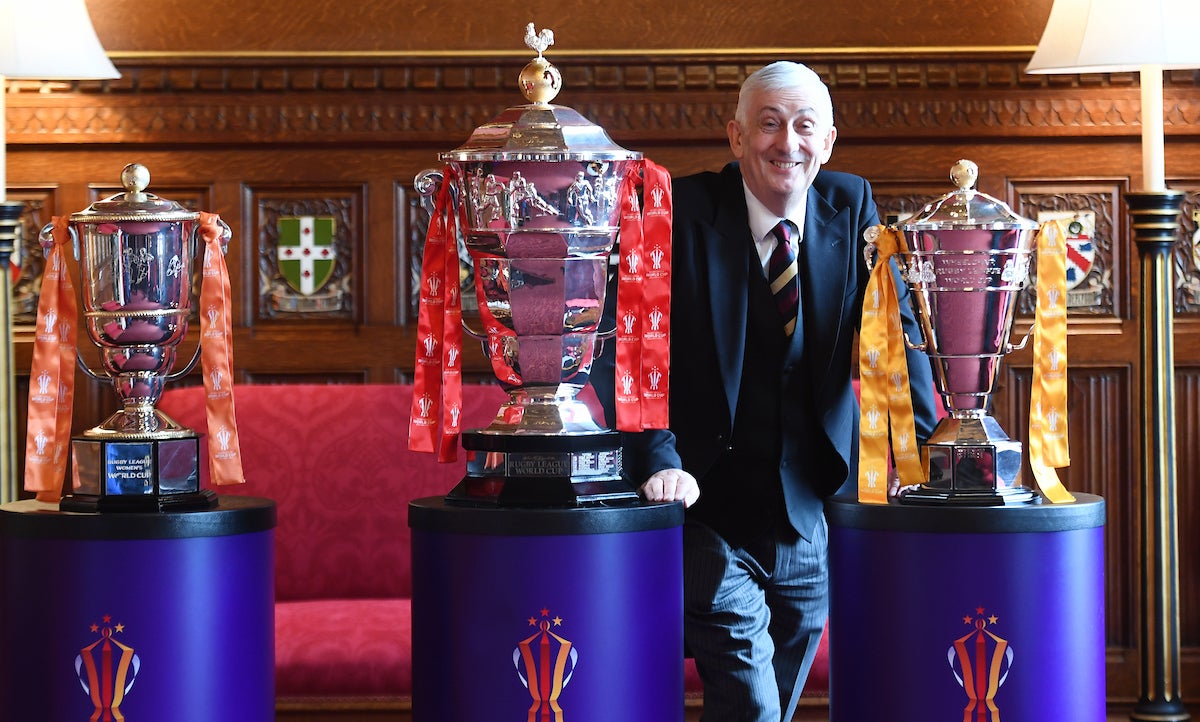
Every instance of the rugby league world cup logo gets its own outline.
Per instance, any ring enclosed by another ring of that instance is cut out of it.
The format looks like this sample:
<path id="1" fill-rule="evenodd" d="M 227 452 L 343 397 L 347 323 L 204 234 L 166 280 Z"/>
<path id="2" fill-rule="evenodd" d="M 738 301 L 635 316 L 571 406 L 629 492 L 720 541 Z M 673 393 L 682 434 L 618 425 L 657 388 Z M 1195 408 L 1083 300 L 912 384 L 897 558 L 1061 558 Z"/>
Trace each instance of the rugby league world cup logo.
<path id="1" fill-rule="evenodd" d="M 963 616 L 963 624 L 972 627 L 971 631 L 956 640 L 947 651 L 947 657 L 952 671 L 958 683 L 966 692 L 968 702 L 964 710 L 963 722 L 1000 722 L 1000 712 L 995 700 L 997 692 L 1007 679 L 1013 659 L 1013 651 L 1007 640 L 992 631 L 1000 619 L 993 613 L 985 616 L 985 608 L 981 606 L 975 609 L 975 614 Z"/>
<path id="2" fill-rule="evenodd" d="M 117 640 L 116 635 L 124 633 L 125 627 L 122 623 L 113 624 L 111 615 L 104 615 L 100 624 L 91 624 L 90 632 L 100 635 L 96 640 L 81 649 L 75 660 L 75 670 L 84 692 L 90 697 L 94 710 L 88 722 L 120 722 L 126 719 L 119 707 L 133 686 L 139 672 L 141 661 L 133 648 Z"/>
<path id="3" fill-rule="evenodd" d="M 521 683 L 527 688 L 532 699 L 532 703 L 528 710 L 527 722 L 564 722 L 564 713 L 559 703 L 560 695 L 571 679 L 578 659 L 578 652 L 572 642 L 551 630 L 562 626 L 563 620 L 558 614 L 551 618 L 549 608 L 542 608 L 540 617 L 530 616 L 527 623 L 538 630 L 518 644 L 512 654 L 513 663 Z"/>

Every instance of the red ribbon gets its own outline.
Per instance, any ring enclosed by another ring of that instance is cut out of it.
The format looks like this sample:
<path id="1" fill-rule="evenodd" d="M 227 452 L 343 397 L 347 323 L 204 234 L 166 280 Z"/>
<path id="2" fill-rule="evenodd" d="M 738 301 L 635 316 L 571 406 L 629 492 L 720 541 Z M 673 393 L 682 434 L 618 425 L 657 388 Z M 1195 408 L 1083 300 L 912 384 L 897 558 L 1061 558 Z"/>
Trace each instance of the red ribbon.
<path id="1" fill-rule="evenodd" d="M 233 391 L 232 352 L 232 321 L 231 286 L 221 242 L 225 229 L 217 214 L 200 212 L 198 233 L 205 246 L 200 299 L 201 361 L 206 397 L 206 416 L 210 439 L 208 446 L 211 479 L 214 485 L 245 484 L 238 436 Z"/>
<path id="2" fill-rule="evenodd" d="M 461 346 L 462 334 L 461 289 L 458 271 L 457 224 L 451 196 L 452 168 L 446 165 L 427 234 L 422 263 L 414 385 L 409 434 L 409 450 L 436 453 L 439 461 L 455 461 L 462 405 Z"/>
<path id="3" fill-rule="evenodd" d="M 620 245 L 617 295 L 616 376 L 616 428 L 622 431 L 667 428 L 669 419 L 671 217 L 671 178 L 665 169 L 647 159 L 633 166 L 621 185 L 617 201 L 621 204 Z M 643 201 L 639 205 L 639 187 Z"/>
<path id="4" fill-rule="evenodd" d="M 75 339 L 78 310 L 66 258 L 70 230 L 67 216 L 54 216 L 52 220 L 52 244 L 48 250 L 38 307 L 36 332 L 30 380 L 24 489 L 36 493 L 39 500 L 56 503 L 60 500 L 66 468 L 72 411 L 76 357 Z"/>

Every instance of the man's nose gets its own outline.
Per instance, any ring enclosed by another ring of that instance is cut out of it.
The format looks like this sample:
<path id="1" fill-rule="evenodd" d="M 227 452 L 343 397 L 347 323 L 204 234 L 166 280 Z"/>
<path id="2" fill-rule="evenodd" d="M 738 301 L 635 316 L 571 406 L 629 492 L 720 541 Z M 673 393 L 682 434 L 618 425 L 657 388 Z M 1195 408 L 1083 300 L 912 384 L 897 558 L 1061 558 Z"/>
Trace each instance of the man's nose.
<path id="1" fill-rule="evenodd" d="M 794 126 L 788 125 L 784 133 L 778 134 L 783 145 L 789 150 L 797 149 L 801 143 L 801 135 Z"/>

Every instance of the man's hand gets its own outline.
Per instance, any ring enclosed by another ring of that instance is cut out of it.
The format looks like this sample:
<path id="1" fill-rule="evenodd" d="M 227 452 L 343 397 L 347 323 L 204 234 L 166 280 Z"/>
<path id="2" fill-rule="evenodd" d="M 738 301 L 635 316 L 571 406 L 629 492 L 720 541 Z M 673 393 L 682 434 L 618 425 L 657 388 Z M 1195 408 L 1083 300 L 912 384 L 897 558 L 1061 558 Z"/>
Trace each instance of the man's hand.
<path id="1" fill-rule="evenodd" d="M 902 486 L 900 480 L 898 473 L 894 469 L 889 470 L 888 483 L 888 489 L 887 494 L 889 498 L 899 497 L 919 487 L 919 485 L 914 484 Z"/>
<path id="2" fill-rule="evenodd" d="M 700 492 L 696 478 L 689 473 L 681 469 L 667 469 L 655 473 L 640 487 L 640 493 L 650 502 L 684 501 L 685 507 L 689 507 L 699 499 Z"/>

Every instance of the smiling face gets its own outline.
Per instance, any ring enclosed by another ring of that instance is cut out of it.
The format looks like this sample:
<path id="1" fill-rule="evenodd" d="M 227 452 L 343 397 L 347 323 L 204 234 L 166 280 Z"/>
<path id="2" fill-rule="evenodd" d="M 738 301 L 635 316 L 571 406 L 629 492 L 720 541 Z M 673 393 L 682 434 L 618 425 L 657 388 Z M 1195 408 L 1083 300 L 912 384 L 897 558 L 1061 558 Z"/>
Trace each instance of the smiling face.
<path id="1" fill-rule="evenodd" d="M 738 160 L 747 188 L 768 208 L 781 217 L 806 193 L 821 166 L 829 160 L 836 136 L 827 90 L 815 78 L 808 81 L 788 84 L 783 88 L 748 87 L 739 101 L 738 117 L 727 125 L 730 147 Z"/>

